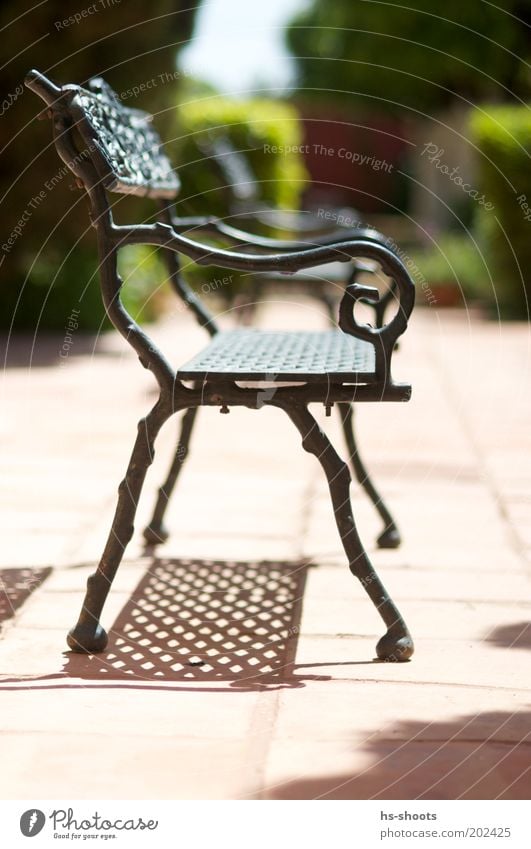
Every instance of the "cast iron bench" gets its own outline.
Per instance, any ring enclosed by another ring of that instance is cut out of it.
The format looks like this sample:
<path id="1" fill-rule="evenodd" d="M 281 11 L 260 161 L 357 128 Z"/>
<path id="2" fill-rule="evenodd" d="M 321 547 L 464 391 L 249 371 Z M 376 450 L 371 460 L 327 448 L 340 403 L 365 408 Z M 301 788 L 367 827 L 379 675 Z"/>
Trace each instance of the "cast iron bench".
<path id="1" fill-rule="evenodd" d="M 405 330 L 414 304 L 415 288 L 401 260 L 381 242 L 381 235 L 363 228 L 343 241 L 300 250 L 300 245 L 261 239 L 207 218 L 186 219 L 174 217 L 172 203 L 179 190 L 179 180 L 166 156 L 160 152 L 160 138 L 150 124 L 151 116 L 139 110 L 123 107 L 114 91 L 101 79 L 91 80 L 87 88 L 74 85 L 58 86 L 37 71 L 30 71 L 25 84 L 45 101 L 52 122 L 56 149 L 88 194 L 98 243 L 100 284 L 104 307 L 113 324 L 135 351 L 143 367 L 149 369 L 159 385 L 159 399 L 140 422 L 129 465 L 120 487 L 112 527 L 97 570 L 89 579 L 80 618 L 68 636 L 69 647 L 76 652 L 96 653 L 105 650 L 108 638 L 100 623 L 103 606 L 126 547 L 133 534 L 134 517 L 148 467 L 153 461 L 155 440 L 163 424 L 174 414 L 184 410 L 179 443 L 167 480 L 160 490 L 154 516 L 145 534 L 154 544 L 166 537 L 162 522 L 168 500 L 186 455 L 198 407 L 214 406 L 226 413 L 232 405 L 257 410 L 269 405 L 285 411 L 301 435 L 303 448 L 317 457 L 327 478 L 336 522 L 352 574 L 358 578 L 388 628 L 375 649 L 380 660 L 405 661 L 413 654 L 413 642 L 401 614 L 385 590 L 364 549 L 355 525 L 350 499 L 350 471 L 308 409 L 309 404 L 339 405 L 354 469 L 357 459 L 351 428 L 352 402 L 401 402 L 410 399 L 411 385 L 393 382 L 391 360 L 396 340 Z M 358 323 L 354 310 L 357 300 L 377 300 L 376 289 L 355 283 L 347 285 L 339 309 L 339 329 L 317 332 L 286 332 L 251 329 L 222 330 L 180 274 L 178 252 L 198 263 L 245 271 L 271 271 L 287 274 L 331 262 L 363 258 L 376 262 L 397 288 L 397 313 L 383 328 Z M 163 247 L 173 288 L 212 339 L 194 358 L 176 369 L 126 311 L 120 296 L 122 283 L 117 270 L 117 255 L 122 248 L 133 243 Z M 161 218 L 153 224 L 116 225 L 112 216 L 112 192 L 157 199 Z M 234 247 L 225 250 L 197 239 L 201 237 L 224 236 Z M 248 381 L 259 383 L 253 387 L 241 385 Z"/>

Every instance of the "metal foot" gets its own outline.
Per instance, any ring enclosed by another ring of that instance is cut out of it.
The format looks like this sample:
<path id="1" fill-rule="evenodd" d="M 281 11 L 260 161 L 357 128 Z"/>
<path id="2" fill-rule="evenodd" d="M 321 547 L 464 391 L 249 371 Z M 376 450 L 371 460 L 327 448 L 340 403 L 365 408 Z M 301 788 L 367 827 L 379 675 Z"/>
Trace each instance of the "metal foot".
<path id="1" fill-rule="evenodd" d="M 104 651 L 108 642 L 108 638 L 107 634 L 100 624 L 98 622 L 94 626 L 86 625 L 77 625 L 68 633 L 67 640 L 67 644 L 72 651 L 79 653 L 94 654 Z"/>
<path id="2" fill-rule="evenodd" d="M 300 432 L 304 449 L 315 455 L 321 464 L 327 477 L 336 521 L 351 572 L 360 582 L 375 606 L 387 627 L 387 632 L 378 643 L 376 650 L 378 658 L 389 661 L 400 662 L 409 660 L 414 650 L 413 642 L 403 618 L 392 600 L 388 595 L 379 577 L 373 567 L 359 537 L 353 516 L 349 490 L 351 479 L 348 467 L 340 458 L 327 437 L 305 407 L 284 407 L 285 411 L 290 417 Z"/>
<path id="3" fill-rule="evenodd" d="M 414 646 L 413 641 L 409 633 L 403 633 L 402 629 L 398 628 L 396 632 L 391 627 L 386 634 L 381 638 L 377 644 L 376 649 L 377 657 L 381 660 L 389 662 L 403 662 L 409 660 L 414 652 Z"/>
<path id="4" fill-rule="evenodd" d="M 386 549 L 394 549 L 399 547 L 401 543 L 401 537 L 396 525 L 392 524 L 383 531 L 377 538 L 377 544 L 379 548 Z"/>
<path id="5" fill-rule="evenodd" d="M 67 639 L 69 647 L 75 652 L 94 653 L 103 651 L 107 644 L 107 635 L 99 623 L 104 604 L 127 545 L 133 534 L 134 528 L 133 523 L 146 472 L 154 457 L 154 441 L 162 425 L 171 413 L 171 409 L 159 401 L 148 415 L 139 422 L 137 436 L 125 477 L 119 487 L 118 501 L 110 533 L 98 567 L 94 574 L 89 577 L 84 602 L 77 624 L 70 632 Z"/>
<path id="6" fill-rule="evenodd" d="M 181 421 L 179 437 L 172 463 L 165 482 L 159 489 L 156 504 L 151 521 L 145 529 L 143 534 L 144 538 L 149 545 L 157 545 L 166 541 L 170 535 L 164 524 L 164 518 L 170 498 L 189 451 L 189 446 L 198 408 L 194 407 L 186 410 Z"/>
<path id="7" fill-rule="evenodd" d="M 384 529 L 377 538 L 377 544 L 379 548 L 391 549 L 399 547 L 401 543 L 401 536 L 395 521 L 381 496 L 372 481 L 360 455 L 356 440 L 354 426 L 354 409 L 352 404 L 337 404 L 349 455 L 350 463 L 357 480 L 365 491 L 384 523 Z"/>
<path id="8" fill-rule="evenodd" d="M 146 542 L 150 545 L 157 545 L 166 542 L 169 537 L 169 532 L 164 525 L 160 524 L 158 525 L 150 524 L 143 530 L 143 536 Z"/>

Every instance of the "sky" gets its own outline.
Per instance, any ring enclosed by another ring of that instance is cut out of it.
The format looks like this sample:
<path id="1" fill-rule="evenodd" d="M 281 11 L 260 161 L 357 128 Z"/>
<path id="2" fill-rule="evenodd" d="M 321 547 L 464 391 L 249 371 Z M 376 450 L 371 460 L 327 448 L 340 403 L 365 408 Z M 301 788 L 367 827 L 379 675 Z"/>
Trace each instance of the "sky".
<path id="1" fill-rule="evenodd" d="M 294 80 L 294 64 L 283 43 L 283 28 L 296 12 L 308 6 L 311 0 L 204 0 L 197 15 L 194 37 L 190 44 L 180 53 L 179 66 L 184 72 L 209 82 L 224 94 L 242 95 L 257 87 L 286 90 Z"/>

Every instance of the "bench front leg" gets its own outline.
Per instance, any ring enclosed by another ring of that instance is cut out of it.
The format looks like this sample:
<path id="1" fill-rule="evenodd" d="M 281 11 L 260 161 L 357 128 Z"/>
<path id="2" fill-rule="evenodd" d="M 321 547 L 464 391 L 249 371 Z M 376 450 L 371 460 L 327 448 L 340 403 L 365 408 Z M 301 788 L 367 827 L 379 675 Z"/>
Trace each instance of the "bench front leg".
<path id="1" fill-rule="evenodd" d="M 286 405 L 284 409 L 301 434 L 303 448 L 317 457 L 327 477 L 336 522 L 352 574 L 359 580 L 375 606 L 387 627 L 387 632 L 379 641 L 376 647 L 377 657 L 382 660 L 397 662 L 407 661 L 412 656 L 414 649 L 413 641 L 405 623 L 395 604 L 389 596 L 372 565 L 360 539 L 354 520 L 350 497 L 350 485 L 351 479 L 349 469 L 336 452 L 325 433 L 321 429 L 314 418 L 305 407 Z"/>
<path id="2" fill-rule="evenodd" d="M 100 618 L 104 604 L 127 545 L 134 532 L 134 519 L 147 470 L 154 458 L 154 443 L 160 429 L 172 412 L 170 403 L 159 401 L 146 417 L 140 420 L 136 439 L 126 474 L 119 487 L 118 502 L 108 539 L 97 570 L 88 578 L 86 594 L 78 622 L 68 635 L 67 641 L 71 650 L 80 653 L 97 653 L 103 651 L 107 644 L 107 634 L 100 624 Z"/>

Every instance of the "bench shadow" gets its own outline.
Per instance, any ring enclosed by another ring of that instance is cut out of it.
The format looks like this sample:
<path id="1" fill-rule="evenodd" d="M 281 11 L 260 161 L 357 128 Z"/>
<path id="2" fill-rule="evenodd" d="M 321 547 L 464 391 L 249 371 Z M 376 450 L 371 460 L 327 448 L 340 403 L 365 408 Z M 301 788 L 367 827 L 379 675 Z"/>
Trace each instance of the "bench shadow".
<path id="1" fill-rule="evenodd" d="M 102 343 L 101 335 L 78 330 L 71 332 L 72 342 L 64 350 L 65 334 L 69 331 L 65 330 L 59 333 L 43 332 L 37 336 L 26 332 L 16 332 L 9 336 L 5 333 L 0 334 L 0 355 L 3 368 L 16 368 L 20 369 L 41 368 L 60 365 L 65 362 L 66 357 L 94 356 L 101 353 L 112 356 L 112 352 L 108 351 Z"/>
<path id="2" fill-rule="evenodd" d="M 110 630 L 108 650 L 98 655 L 67 654 L 63 674 L 70 678 L 101 681 L 127 681 L 149 685 L 179 682 L 192 686 L 225 684 L 233 688 L 257 690 L 266 688 L 303 686 L 303 677 L 295 674 L 295 659 L 308 562 L 252 562 L 158 558 L 153 557 L 139 583 Z M 304 676 L 315 680 L 317 676 Z"/>
<path id="3" fill-rule="evenodd" d="M 514 624 L 499 626 L 491 631 L 485 639 L 490 643 L 502 648 L 531 649 L 531 622 L 522 621 Z"/>
<path id="4" fill-rule="evenodd" d="M 264 789 L 262 798 L 284 800 L 414 800 L 463 799 L 492 800 L 496 799 L 529 800 L 531 758 L 531 711 L 522 709 L 515 712 L 494 711 L 454 717 L 446 721 L 427 723 L 418 720 L 398 721 L 391 726 L 376 729 L 357 745 L 353 741 L 352 751 L 357 763 L 370 761 L 365 768 L 316 776 L 310 759 L 307 763 L 309 775 L 284 781 L 277 781 L 273 787 Z M 403 828 L 405 823 L 381 821 L 380 830 Z M 423 827 L 418 823 L 406 823 L 406 827 Z"/>
<path id="5" fill-rule="evenodd" d="M 4 622 L 10 620 L 29 597 L 46 579 L 52 571 L 51 567 L 33 568 L 4 568 L 0 569 L 0 632 Z"/>

